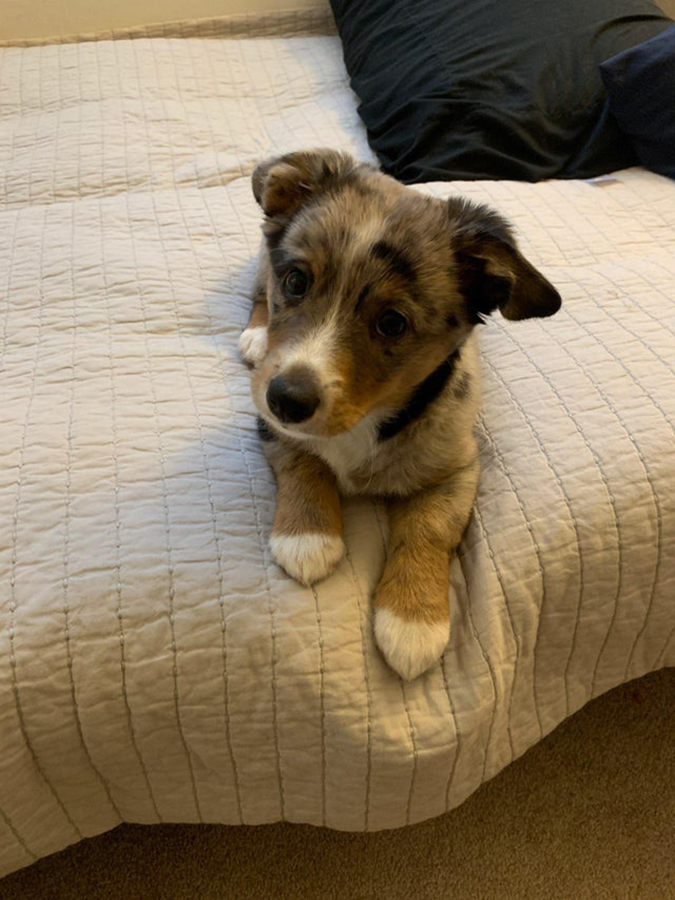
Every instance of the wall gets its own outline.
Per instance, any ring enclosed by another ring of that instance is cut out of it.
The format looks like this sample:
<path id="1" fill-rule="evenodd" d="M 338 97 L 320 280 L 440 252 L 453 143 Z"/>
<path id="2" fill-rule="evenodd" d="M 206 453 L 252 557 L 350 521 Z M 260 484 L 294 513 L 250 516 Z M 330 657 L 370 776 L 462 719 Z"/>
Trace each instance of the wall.
<path id="1" fill-rule="evenodd" d="M 322 5 L 321 0 L 0 0 L 0 41 L 21 38 L 31 38 L 99 32 L 114 28 L 195 18 L 207 18 L 235 13 L 294 8 Z"/>

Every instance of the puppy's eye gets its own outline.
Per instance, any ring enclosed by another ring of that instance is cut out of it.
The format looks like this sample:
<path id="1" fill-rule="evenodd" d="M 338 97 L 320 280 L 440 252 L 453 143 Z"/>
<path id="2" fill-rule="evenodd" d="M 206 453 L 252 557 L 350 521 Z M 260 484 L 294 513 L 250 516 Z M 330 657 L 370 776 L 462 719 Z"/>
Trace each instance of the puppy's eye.
<path id="1" fill-rule="evenodd" d="M 407 320 L 403 315 L 393 310 L 386 310 L 380 317 L 377 322 L 377 331 L 382 335 L 388 337 L 397 337 L 403 334 L 407 327 Z"/>
<path id="2" fill-rule="evenodd" d="M 286 297 L 290 299 L 301 299 L 307 292 L 309 285 L 309 278 L 305 273 L 298 269 L 291 269 L 286 275 L 283 282 L 283 290 Z"/>

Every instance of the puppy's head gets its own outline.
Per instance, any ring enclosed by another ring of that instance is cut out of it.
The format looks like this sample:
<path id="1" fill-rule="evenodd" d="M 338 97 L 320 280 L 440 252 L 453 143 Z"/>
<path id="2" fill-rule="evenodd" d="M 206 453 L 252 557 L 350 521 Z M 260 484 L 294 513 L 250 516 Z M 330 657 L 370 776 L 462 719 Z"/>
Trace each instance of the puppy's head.
<path id="1" fill-rule="evenodd" d="M 557 290 L 518 252 L 509 225 L 496 213 L 463 200 L 442 201 L 422 195 L 343 153 L 323 151 L 294 153 L 259 164 L 253 175 L 253 194 L 265 213 L 264 232 L 270 261 L 266 285 L 269 318 L 267 353 L 252 376 L 253 397 L 263 416 L 294 435 L 331 436 L 350 429 L 371 412 L 387 416 L 403 406 L 415 388 L 461 345 L 474 326 L 497 308 L 509 320 L 552 315 L 561 305 Z"/>

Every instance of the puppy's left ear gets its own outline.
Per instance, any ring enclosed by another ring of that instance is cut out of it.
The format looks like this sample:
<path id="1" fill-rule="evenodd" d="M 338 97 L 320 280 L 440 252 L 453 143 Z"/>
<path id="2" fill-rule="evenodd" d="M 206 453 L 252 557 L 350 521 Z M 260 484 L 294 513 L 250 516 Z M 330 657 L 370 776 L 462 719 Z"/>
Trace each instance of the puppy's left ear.
<path id="1" fill-rule="evenodd" d="M 313 151 L 300 151 L 269 159 L 259 164 L 254 171 L 252 177 L 252 187 L 255 198 L 268 218 L 289 218 L 305 203 L 318 194 L 346 180 L 356 169 L 358 165 L 350 155 L 326 149 L 320 149 Z"/>
<path id="2" fill-rule="evenodd" d="M 550 316 L 559 310 L 561 303 L 560 295 L 550 282 L 522 256 L 518 249 L 510 226 L 499 214 L 482 205 L 476 205 L 464 200 L 452 198 L 446 202 L 452 230 L 452 240 L 460 292 L 464 295 L 471 321 L 477 323 L 498 308 L 505 318 L 513 320 Z"/>

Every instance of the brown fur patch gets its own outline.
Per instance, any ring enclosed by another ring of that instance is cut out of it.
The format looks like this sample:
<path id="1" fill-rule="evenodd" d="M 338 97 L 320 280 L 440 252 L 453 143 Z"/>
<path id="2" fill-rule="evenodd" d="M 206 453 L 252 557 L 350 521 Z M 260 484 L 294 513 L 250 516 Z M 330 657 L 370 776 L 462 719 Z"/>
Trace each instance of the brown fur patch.
<path id="1" fill-rule="evenodd" d="M 249 320 L 247 324 L 247 328 L 267 326 L 269 317 L 265 293 L 261 292 L 256 298 L 254 302 Z"/>
<path id="2" fill-rule="evenodd" d="M 430 623 L 446 621 L 448 617 L 449 565 L 451 555 L 460 540 L 468 521 L 478 478 L 478 467 L 475 463 L 435 485 L 410 497 L 391 501 L 389 513 L 390 521 L 387 562 L 375 596 L 375 606 L 388 609 L 404 620 Z"/>
<path id="3" fill-rule="evenodd" d="M 273 532 L 278 535 L 300 535 L 308 533 L 322 533 L 339 536 L 342 531 L 342 513 L 335 478 L 329 468 L 317 457 L 299 452 L 283 441 L 276 441 L 268 448 L 268 456 L 276 474 L 277 482 L 277 498 Z"/>

